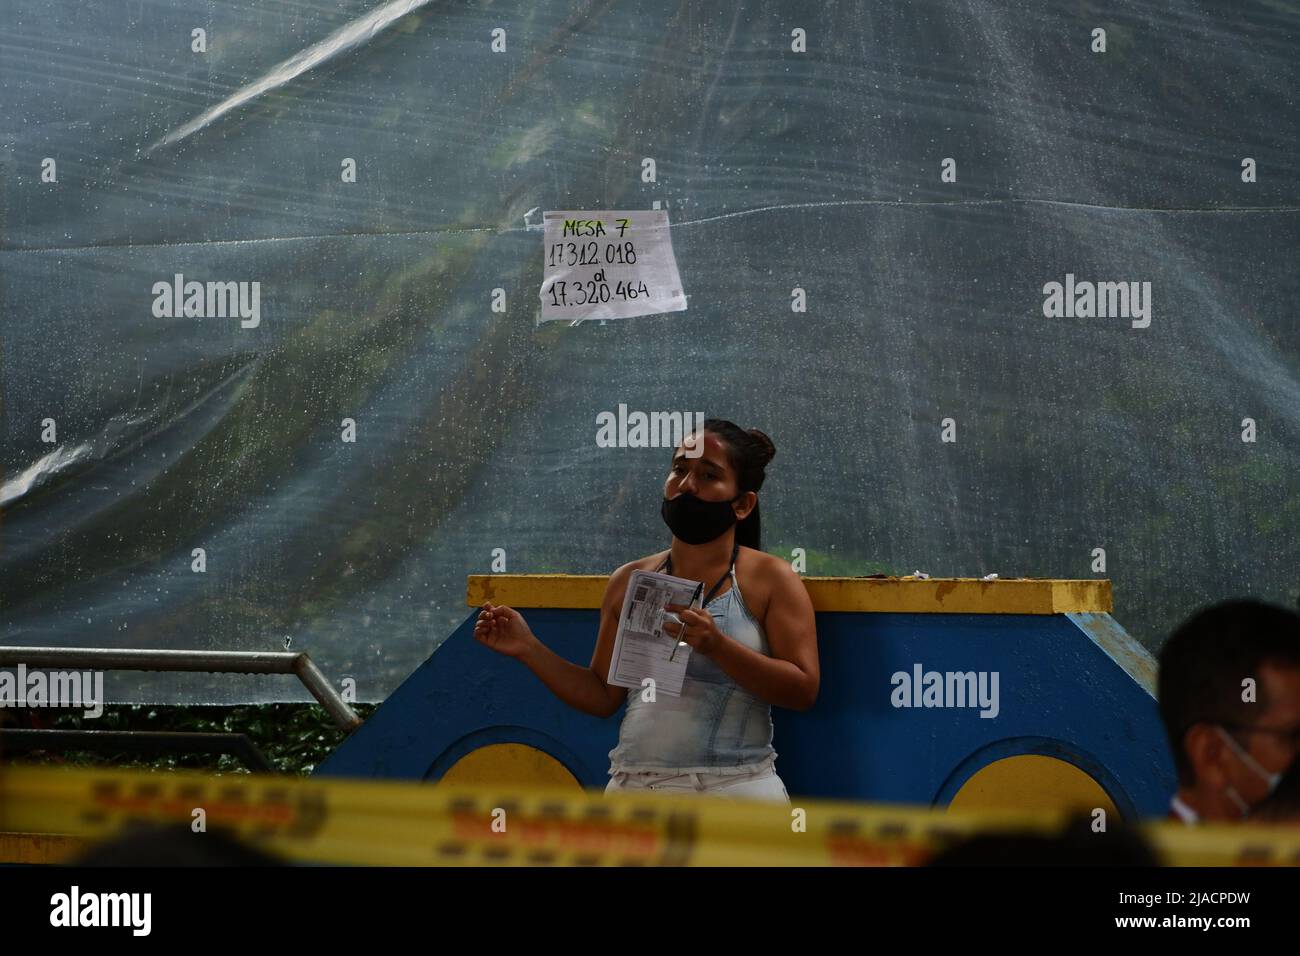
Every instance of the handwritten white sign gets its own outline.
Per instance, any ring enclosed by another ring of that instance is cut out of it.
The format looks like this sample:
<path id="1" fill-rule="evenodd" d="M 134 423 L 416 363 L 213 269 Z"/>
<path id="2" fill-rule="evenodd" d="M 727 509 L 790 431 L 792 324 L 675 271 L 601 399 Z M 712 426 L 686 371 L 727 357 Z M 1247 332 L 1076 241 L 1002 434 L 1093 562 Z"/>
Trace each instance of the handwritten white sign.
<path id="1" fill-rule="evenodd" d="M 687 304 L 672 248 L 667 210 L 635 210 L 631 211 L 544 211 L 544 280 L 539 294 L 542 306 L 541 321 L 615 319 L 686 310 Z"/>

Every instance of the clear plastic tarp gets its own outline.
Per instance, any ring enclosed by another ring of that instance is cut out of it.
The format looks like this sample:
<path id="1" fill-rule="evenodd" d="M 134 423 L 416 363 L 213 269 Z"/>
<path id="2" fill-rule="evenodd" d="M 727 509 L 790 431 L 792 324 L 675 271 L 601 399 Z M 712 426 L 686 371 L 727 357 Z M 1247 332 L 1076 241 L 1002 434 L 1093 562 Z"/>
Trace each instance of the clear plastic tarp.
<path id="1" fill-rule="evenodd" d="M 1300 563 L 1300 259 L 1300 3 L 1283 0 L 1130 3 L 951 0 L 879 3 L 407 2 L 195 2 L 61 3 L 7 0 L 0 11 L 0 400 L 0 644 L 308 651 L 334 683 L 353 677 L 360 701 L 381 700 L 466 617 L 466 574 L 489 572 L 497 548 L 508 572 L 603 573 L 669 543 L 658 509 L 671 451 L 597 446 L 597 415 L 618 410 L 701 412 L 767 431 L 778 447 L 761 494 L 765 551 L 806 550 L 808 575 L 883 572 L 1113 579 L 1117 619 L 1151 649 L 1196 606 L 1245 593 L 1294 604 Z M 688 310 L 616 321 L 538 324 L 543 210 L 651 209 L 667 209 Z M 291 678 L 109 674 L 112 700 L 213 703 L 308 699 Z M 160 315 L 154 288 L 182 281 L 259 284 L 257 317 Z M 1046 285 L 1071 281 L 1149 287 L 1148 316 L 1045 316 Z"/>

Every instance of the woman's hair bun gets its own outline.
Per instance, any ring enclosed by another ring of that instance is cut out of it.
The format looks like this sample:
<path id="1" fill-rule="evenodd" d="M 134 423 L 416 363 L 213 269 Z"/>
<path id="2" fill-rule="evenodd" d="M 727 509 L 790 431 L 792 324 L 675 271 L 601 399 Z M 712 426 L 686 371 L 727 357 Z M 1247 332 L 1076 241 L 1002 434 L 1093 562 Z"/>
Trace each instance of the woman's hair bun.
<path id="1" fill-rule="evenodd" d="M 766 434 L 757 428 L 748 429 L 748 434 L 760 445 L 764 466 L 775 457 L 776 451 L 773 441 Z"/>

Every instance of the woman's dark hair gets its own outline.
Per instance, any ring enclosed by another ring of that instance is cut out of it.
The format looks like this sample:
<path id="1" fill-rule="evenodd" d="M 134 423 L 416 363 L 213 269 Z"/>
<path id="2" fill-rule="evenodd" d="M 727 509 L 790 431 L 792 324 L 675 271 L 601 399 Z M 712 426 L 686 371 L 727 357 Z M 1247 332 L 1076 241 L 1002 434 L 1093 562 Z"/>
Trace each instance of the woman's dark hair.
<path id="1" fill-rule="evenodd" d="M 777 453 L 774 444 L 765 433 L 757 429 L 744 430 L 729 420 L 711 418 L 704 421 L 704 430 L 718 436 L 727 446 L 728 459 L 737 476 L 738 494 L 750 491 L 759 492 L 765 479 L 765 467 Z M 736 525 L 736 543 L 761 551 L 761 522 L 758 502 L 750 514 Z"/>

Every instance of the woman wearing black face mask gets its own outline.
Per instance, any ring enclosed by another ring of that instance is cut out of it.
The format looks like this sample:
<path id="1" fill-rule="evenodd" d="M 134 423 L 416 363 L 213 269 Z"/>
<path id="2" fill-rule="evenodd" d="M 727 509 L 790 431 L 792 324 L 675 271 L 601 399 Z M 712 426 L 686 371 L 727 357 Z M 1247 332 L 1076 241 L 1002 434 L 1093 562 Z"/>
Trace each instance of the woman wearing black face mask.
<path id="1" fill-rule="evenodd" d="M 660 508 L 672 536 L 671 548 L 621 566 L 611 576 L 603 599 L 599 634 L 590 666 L 571 664 L 542 645 L 515 609 L 485 603 L 474 637 L 490 648 L 523 661 L 561 700 L 591 715 L 610 716 L 626 703 L 618 745 L 612 752 L 608 791 L 640 789 L 702 792 L 727 796 L 788 801 L 788 795 L 775 770 L 770 704 L 803 711 L 814 705 L 820 683 L 813 608 L 801 580 L 787 562 L 761 552 L 757 493 L 775 449 L 768 437 L 756 429 L 746 432 L 727 420 L 709 419 L 704 423 L 703 452 L 695 455 L 696 436 L 687 436 L 673 457 Z M 701 609 L 670 605 L 683 624 L 665 626 L 692 647 L 681 697 L 659 694 L 649 701 L 645 691 L 606 684 L 614 639 L 630 574 L 637 570 L 656 570 L 704 583 L 706 591 Z"/>

